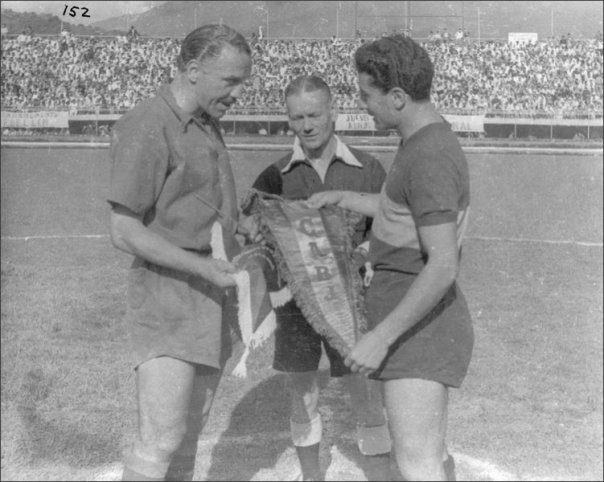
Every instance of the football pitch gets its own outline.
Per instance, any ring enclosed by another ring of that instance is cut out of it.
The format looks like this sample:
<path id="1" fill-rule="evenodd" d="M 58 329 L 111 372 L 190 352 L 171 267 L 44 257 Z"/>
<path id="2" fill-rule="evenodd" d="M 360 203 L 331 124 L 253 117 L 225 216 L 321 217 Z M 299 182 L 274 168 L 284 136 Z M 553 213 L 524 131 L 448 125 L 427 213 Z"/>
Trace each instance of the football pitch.
<path id="1" fill-rule="evenodd" d="M 461 389 L 451 391 L 447 443 L 457 462 L 458 480 L 603 480 L 602 299 L 603 155 L 468 152 L 471 180 L 471 210 L 459 281 L 473 316 L 476 341 L 470 370 Z M 105 201 L 109 178 L 108 149 L 48 148 L 1 148 L 1 224 L 2 480 L 120 480 L 122 452 L 131 443 L 135 429 L 134 382 L 124 324 L 126 277 L 131 257 L 112 248 L 108 233 L 109 208 Z M 287 378 L 272 369 L 272 344 L 272 339 L 248 361 L 248 379 L 229 376 L 234 364 L 229 364 L 221 383 L 210 420 L 200 440 L 195 480 L 293 480 L 297 473 L 297 461 L 289 437 Z M 329 378 L 323 363 L 320 409 L 325 423 L 321 459 L 328 480 L 368 480 L 360 465 L 350 407 L 341 382 Z M 231 156 L 240 199 L 263 168 L 286 154 L 284 150 L 232 149 Z M 388 170 L 394 152 L 374 152 Z"/>

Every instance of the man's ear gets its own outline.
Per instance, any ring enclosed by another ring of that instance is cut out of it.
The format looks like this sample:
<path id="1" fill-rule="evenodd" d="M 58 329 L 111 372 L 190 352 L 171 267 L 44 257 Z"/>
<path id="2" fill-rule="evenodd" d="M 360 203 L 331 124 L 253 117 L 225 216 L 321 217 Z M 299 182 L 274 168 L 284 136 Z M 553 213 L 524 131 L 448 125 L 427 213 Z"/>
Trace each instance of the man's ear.
<path id="1" fill-rule="evenodd" d="M 191 59 L 187 64 L 185 68 L 185 74 L 188 80 L 192 83 L 196 83 L 199 77 L 202 72 L 201 70 L 201 66 L 200 62 L 196 59 Z"/>
<path id="2" fill-rule="evenodd" d="M 336 101 L 332 101 L 330 105 L 330 110 L 331 118 L 332 122 L 336 123 L 338 116 L 338 108 L 336 103 L 334 102 Z"/>
<path id="3" fill-rule="evenodd" d="M 395 109 L 399 111 L 404 108 L 408 100 L 408 96 L 402 88 L 398 87 L 393 87 L 389 92 L 389 96 L 391 97 L 392 103 Z"/>

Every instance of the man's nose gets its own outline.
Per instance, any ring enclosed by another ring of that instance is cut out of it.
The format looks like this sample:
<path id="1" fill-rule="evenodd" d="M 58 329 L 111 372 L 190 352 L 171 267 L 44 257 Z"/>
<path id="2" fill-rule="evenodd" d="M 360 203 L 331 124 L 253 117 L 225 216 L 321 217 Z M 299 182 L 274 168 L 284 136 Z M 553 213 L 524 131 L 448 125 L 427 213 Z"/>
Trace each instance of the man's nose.
<path id="1" fill-rule="evenodd" d="M 231 92 L 231 96 L 234 98 L 240 98 L 243 93 L 244 89 L 244 85 L 242 84 L 238 84 Z"/>

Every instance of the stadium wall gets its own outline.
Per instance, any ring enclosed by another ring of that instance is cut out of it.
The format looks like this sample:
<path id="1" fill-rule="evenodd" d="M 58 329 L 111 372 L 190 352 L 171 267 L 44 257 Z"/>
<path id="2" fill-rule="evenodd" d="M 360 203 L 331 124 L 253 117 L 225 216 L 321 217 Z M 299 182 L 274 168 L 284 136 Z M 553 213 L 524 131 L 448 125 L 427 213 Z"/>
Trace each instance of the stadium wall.
<path id="1" fill-rule="evenodd" d="M 450 122 L 454 131 L 460 134 L 475 137 L 498 138 L 575 139 L 603 139 L 603 124 L 602 117 L 581 118 L 584 114 L 571 118 L 516 117 L 469 114 L 444 114 L 445 118 Z M 3 134 L 12 129 L 47 130 L 62 129 L 71 134 L 107 134 L 121 113 L 88 113 L 46 112 L 2 112 L 2 128 Z M 248 114 L 246 115 L 226 115 L 220 122 L 225 132 L 230 135 L 285 135 L 288 130 L 287 116 L 283 114 Z M 348 135 L 390 136 L 392 131 L 379 131 L 375 129 L 372 118 L 365 113 L 349 113 L 340 114 L 336 123 L 336 132 Z"/>
<path id="2" fill-rule="evenodd" d="M 589 139 L 603 139 L 603 123 L 601 118 L 589 120 L 577 119 L 512 119 L 484 118 L 483 130 L 459 129 L 453 123 L 453 129 L 460 134 L 477 135 L 492 138 L 511 138 L 566 139 L 584 138 Z M 287 117 L 283 116 L 259 116 L 255 119 L 248 116 L 226 116 L 220 123 L 226 133 L 238 135 L 279 135 L 288 131 Z M 115 120 L 99 119 L 69 119 L 69 132 L 73 134 L 81 134 L 98 131 L 99 128 L 110 129 Z M 347 129 L 337 129 L 337 132 L 352 135 L 389 136 L 391 131 L 381 131 L 365 129 Z"/>

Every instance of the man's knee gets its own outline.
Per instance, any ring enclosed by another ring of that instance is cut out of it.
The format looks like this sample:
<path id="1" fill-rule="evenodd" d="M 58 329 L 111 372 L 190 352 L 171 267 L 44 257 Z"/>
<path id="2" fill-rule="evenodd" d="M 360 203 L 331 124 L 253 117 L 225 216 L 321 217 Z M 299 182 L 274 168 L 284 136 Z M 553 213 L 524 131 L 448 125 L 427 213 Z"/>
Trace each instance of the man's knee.
<path id="1" fill-rule="evenodd" d="M 396 458 L 399 469 L 405 480 L 443 480 L 444 474 L 442 455 L 428 454 L 421 450 L 411 447 L 397 448 Z"/>
<path id="2" fill-rule="evenodd" d="M 158 449 L 163 452 L 171 455 L 179 448 L 184 438 L 186 431 L 170 431 L 170 432 L 163 434 L 158 438 L 157 445 Z"/>
<path id="3" fill-rule="evenodd" d="M 155 426 L 149 430 L 141 430 L 141 441 L 147 450 L 152 452 L 155 455 L 165 460 L 169 459 L 172 455 L 180 446 L 185 437 L 187 430 L 186 424 L 177 424 L 172 426 Z"/>

